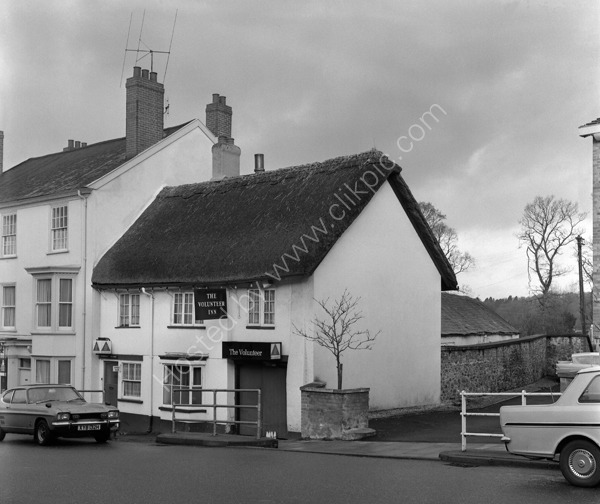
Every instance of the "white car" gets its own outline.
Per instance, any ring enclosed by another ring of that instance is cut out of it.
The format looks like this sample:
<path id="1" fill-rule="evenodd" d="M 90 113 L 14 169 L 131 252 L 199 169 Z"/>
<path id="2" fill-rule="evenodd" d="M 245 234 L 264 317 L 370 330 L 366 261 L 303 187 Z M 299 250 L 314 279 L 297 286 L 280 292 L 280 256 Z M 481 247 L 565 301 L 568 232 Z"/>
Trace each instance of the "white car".
<path id="1" fill-rule="evenodd" d="M 547 405 L 504 406 L 500 407 L 500 423 L 504 435 L 502 439 L 509 452 L 528 457 L 554 460 L 558 455 L 560 468 L 567 481 L 575 486 L 592 487 L 600 484 L 600 366 L 593 366 L 579 371 L 560 397 L 555 403 Z"/>

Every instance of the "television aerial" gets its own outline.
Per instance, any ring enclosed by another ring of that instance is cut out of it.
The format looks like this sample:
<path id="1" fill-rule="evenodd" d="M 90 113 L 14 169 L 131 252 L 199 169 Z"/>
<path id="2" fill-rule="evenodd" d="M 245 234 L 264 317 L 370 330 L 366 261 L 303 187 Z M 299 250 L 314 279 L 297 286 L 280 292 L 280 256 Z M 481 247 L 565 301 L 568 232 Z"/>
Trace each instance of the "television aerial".
<path id="1" fill-rule="evenodd" d="M 151 48 L 142 40 L 142 36 L 146 11 L 144 9 L 138 42 L 137 48 L 133 49 L 129 48 L 129 43 L 133 13 L 131 13 L 125 50 L 122 68 L 121 81 L 121 87 L 122 85 L 127 53 L 130 52 L 136 52 L 136 64 L 148 56 L 150 56 L 150 72 L 154 72 L 154 54 L 166 54 L 167 56 L 163 78 L 163 84 L 165 82 L 171 50 L 175 28 L 177 18 L 178 8 L 175 13 L 175 14 L 170 42 L 168 51 L 155 50 Z"/>

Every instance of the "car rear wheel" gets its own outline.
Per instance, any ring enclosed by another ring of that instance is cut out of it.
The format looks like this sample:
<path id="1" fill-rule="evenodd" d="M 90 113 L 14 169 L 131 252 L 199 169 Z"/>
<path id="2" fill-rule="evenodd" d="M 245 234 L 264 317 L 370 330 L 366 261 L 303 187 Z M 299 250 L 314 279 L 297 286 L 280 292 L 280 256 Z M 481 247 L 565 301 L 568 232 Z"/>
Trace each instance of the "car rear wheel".
<path id="1" fill-rule="evenodd" d="M 34 437 L 36 442 L 40 445 L 43 446 L 50 444 L 52 440 L 52 434 L 48 425 L 46 421 L 42 419 L 38 421 L 35 427 Z"/>
<path id="2" fill-rule="evenodd" d="M 569 443 L 561 450 L 559 463 L 561 471 L 566 480 L 572 485 L 582 487 L 592 487 L 597 486 L 600 482 L 600 449 L 594 444 L 585 440 L 577 440 Z"/>
<path id="3" fill-rule="evenodd" d="M 94 436 L 97 443 L 105 443 L 109 440 L 110 436 L 110 432 L 105 432 L 97 434 Z"/>

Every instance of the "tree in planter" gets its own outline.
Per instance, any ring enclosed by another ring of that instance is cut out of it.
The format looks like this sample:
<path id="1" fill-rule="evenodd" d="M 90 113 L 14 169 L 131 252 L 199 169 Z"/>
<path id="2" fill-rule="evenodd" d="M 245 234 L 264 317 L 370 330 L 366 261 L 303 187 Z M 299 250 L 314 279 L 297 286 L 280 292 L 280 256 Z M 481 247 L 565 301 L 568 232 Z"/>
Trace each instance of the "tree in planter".
<path id="1" fill-rule="evenodd" d="M 329 298 L 320 301 L 315 299 L 325 313 L 324 318 L 315 317 L 312 321 L 315 327 L 315 334 L 309 334 L 306 330 L 297 328 L 294 324 L 294 333 L 316 343 L 333 354 L 336 362 L 337 374 L 337 388 L 342 389 L 343 364 L 340 359 L 345 350 L 370 350 L 380 330 L 372 336 L 369 330 L 359 330 L 353 327 L 358 322 L 364 318 L 357 306 L 361 298 L 354 298 L 346 289 L 339 299 L 330 304 Z"/>

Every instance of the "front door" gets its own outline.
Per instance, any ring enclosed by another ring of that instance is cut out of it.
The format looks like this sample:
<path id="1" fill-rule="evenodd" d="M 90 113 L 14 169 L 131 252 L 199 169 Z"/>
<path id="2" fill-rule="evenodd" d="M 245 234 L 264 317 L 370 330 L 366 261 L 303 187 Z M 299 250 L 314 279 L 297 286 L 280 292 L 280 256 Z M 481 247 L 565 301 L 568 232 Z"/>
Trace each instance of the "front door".
<path id="1" fill-rule="evenodd" d="M 262 409 L 262 428 L 261 437 L 268 431 L 275 431 L 278 437 L 287 437 L 286 367 L 280 364 L 275 364 L 271 362 L 244 362 L 237 365 L 238 389 L 261 389 Z M 257 410 L 248 408 L 238 408 L 238 420 L 245 421 L 257 421 Z M 256 404 L 257 393 L 252 392 L 238 393 L 238 405 L 249 405 Z M 249 424 L 239 424 L 239 433 L 243 435 L 256 435 L 256 426 Z"/>
<path id="2" fill-rule="evenodd" d="M 118 389 L 118 361 L 104 361 L 104 401 L 108 404 L 115 406 L 117 406 Z"/>

